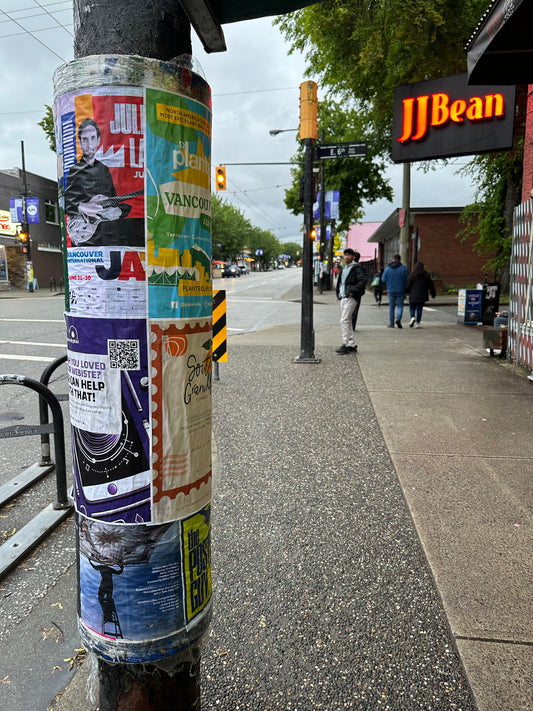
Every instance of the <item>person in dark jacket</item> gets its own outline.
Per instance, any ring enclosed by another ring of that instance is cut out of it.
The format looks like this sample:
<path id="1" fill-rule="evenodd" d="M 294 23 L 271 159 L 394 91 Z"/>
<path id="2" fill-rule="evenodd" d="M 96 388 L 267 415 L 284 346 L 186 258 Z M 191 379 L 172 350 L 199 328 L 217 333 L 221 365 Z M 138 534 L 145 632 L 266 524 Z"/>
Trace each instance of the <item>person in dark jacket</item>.
<path id="1" fill-rule="evenodd" d="M 429 275 L 425 270 L 423 262 L 416 262 L 407 280 L 406 289 L 409 295 L 409 305 L 411 318 L 409 326 L 419 328 L 422 316 L 423 305 L 428 301 L 428 291 L 434 300 L 436 293 L 433 281 Z"/>
<path id="2" fill-rule="evenodd" d="M 344 257 L 345 265 L 340 274 L 336 286 L 336 294 L 341 303 L 341 317 L 340 321 L 343 344 L 335 351 L 340 354 L 345 354 L 356 351 L 357 347 L 354 341 L 352 323 L 352 315 L 356 307 L 358 300 L 364 292 L 366 283 L 366 279 L 363 268 L 358 261 L 360 255 L 350 248 L 344 249 Z"/>
<path id="3" fill-rule="evenodd" d="M 395 254 L 391 262 L 384 271 L 382 278 L 383 283 L 386 285 L 389 304 L 389 328 L 394 328 L 395 322 L 398 328 L 402 328 L 401 318 L 402 320 L 405 293 L 406 289 L 406 282 L 409 275 L 409 271 L 406 266 L 402 264 L 400 254 Z"/>

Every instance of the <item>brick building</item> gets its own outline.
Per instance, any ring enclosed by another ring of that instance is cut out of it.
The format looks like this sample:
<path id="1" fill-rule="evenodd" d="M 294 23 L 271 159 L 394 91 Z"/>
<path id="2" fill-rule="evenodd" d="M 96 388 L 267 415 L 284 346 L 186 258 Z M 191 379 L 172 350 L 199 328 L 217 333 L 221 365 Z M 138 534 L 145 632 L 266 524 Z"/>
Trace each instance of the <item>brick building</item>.
<path id="1" fill-rule="evenodd" d="M 416 261 L 422 261 L 427 269 L 433 274 L 438 289 L 445 286 L 464 287 L 483 282 L 486 273 L 490 282 L 495 275 L 490 271 L 486 272 L 483 267 L 493 254 L 479 255 L 472 249 L 477 237 L 471 237 L 464 241 L 458 240 L 457 235 L 465 226 L 458 221 L 463 207 L 415 208 L 410 208 L 410 236 L 407 266 L 411 269 Z M 400 253 L 400 209 L 396 209 L 368 238 L 369 242 L 378 243 L 378 267 L 384 267 L 392 261 L 393 254 Z"/>
<path id="2" fill-rule="evenodd" d="M 58 287 L 63 283 L 63 262 L 61 248 L 61 235 L 56 181 L 26 171 L 26 181 L 28 197 L 39 198 L 39 223 L 30 223 L 30 238 L 34 283 L 36 287 L 48 289 L 52 278 Z M 10 199 L 20 197 L 24 191 L 22 170 L 15 168 L 8 170 L 0 170 L 0 289 L 25 288 L 27 283 L 26 258 L 17 234 L 21 226 L 11 222 L 9 217 Z"/>

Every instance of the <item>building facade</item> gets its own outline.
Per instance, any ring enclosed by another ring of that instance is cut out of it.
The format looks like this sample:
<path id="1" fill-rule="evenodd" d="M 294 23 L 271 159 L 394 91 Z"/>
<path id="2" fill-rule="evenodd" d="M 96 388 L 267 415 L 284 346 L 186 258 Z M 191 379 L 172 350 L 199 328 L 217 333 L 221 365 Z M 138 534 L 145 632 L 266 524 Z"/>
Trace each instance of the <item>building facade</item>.
<path id="1" fill-rule="evenodd" d="M 491 282 L 494 276 L 492 271 L 485 270 L 484 266 L 494 254 L 478 255 L 473 246 L 477 237 L 470 237 L 464 240 L 457 238 L 464 226 L 459 220 L 463 207 L 410 208 L 410 234 L 407 265 L 410 270 L 416 261 L 421 261 L 432 274 L 438 288 L 452 287 L 459 288 L 474 285 L 487 279 Z M 391 262 L 394 255 L 400 252 L 400 219 L 402 211 L 397 208 L 369 237 L 369 242 L 378 244 L 378 267 L 383 268 Z"/>
<path id="2" fill-rule="evenodd" d="M 28 197 L 38 198 L 38 222 L 30 222 L 29 229 L 31 264 L 33 271 L 33 288 L 60 288 L 63 284 L 63 261 L 61 249 L 61 233 L 56 181 L 31 173 L 26 171 L 26 191 Z M 21 224 L 12 222 L 10 216 L 10 199 L 19 198 L 24 194 L 24 183 L 22 170 L 15 168 L 8 170 L 0 170 L 0 289 L 26 288 L 28 281 L 28 259 L 18 235 Z"/>

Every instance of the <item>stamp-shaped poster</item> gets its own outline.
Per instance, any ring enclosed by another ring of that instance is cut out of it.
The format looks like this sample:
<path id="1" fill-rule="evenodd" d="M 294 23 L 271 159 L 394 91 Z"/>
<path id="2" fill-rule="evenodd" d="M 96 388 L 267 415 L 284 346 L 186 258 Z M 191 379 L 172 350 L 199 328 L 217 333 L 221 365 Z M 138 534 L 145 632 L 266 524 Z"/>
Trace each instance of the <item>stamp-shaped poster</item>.
<path id="1" fill-rule="evenodd" d="M 152 408 L 152 475 L 153 522 L 162 522 L 186 517 L 204 507 L 211 499 L 211 479 L 212 475 L 211 446 L 212 325 L 210 319 L 205 321 L 185 320 L 170 322 L 150 323 L 151 338 Z"/>
<path id="2" fill-rule="evenodd" d="M 146 200 L 148 311 L 150 318 L 207 318 L 211 312 L 212 285 L 211 280 L 211 203 L 210 180 L 211 112 L 210 108 L 190 98 L 158 89 L 146 88 Z"/>
<path id="3" fill-rule="evenodd" d="M 62 153 L 62 163 L 59 167 L 63 209 L 66 217 L 67 247 L 116 245 L 145 247 L 144 218 L 144 114 L 143 93 L 141 88 L 95 87 L 67 94 L 59 98 L 55 107 Z"/>
<path id="4" fill-rule="evenodd" d="M 69 396 L 72 431 L 74 497 L 77 510 L 87 516 L 123 523 L 141 523 L 151 521 L 150 418 L 146 323 L 145 319 L 112 319 L 82 318 L 67 314 L 68 363 Z"/>
<path id="5" fill-rule="evenodd" d="M 69 313 L 90 316 L 146 316 L 145 250 L 116 247 L 86 247 L 72 248 L 67 251 L 67 270 L 69 286 Z"/>

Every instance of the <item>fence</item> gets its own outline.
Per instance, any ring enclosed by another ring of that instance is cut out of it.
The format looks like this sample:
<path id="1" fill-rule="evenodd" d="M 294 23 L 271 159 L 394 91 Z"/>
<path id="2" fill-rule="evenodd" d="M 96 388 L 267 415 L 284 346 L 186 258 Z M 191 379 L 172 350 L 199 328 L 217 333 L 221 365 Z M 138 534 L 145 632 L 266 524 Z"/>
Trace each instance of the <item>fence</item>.
<path id="1" fill-rule="evenodd" d="M 532 200 L 528 200 L 515 208 L 513 215 L 513 237 L 511 261 L 509 314 L 508 351 L 510 357 L 516 364 L 533 370 L 533 311 L 532 286 L 533 268 L 531 257 L 533 237 Z"/>

